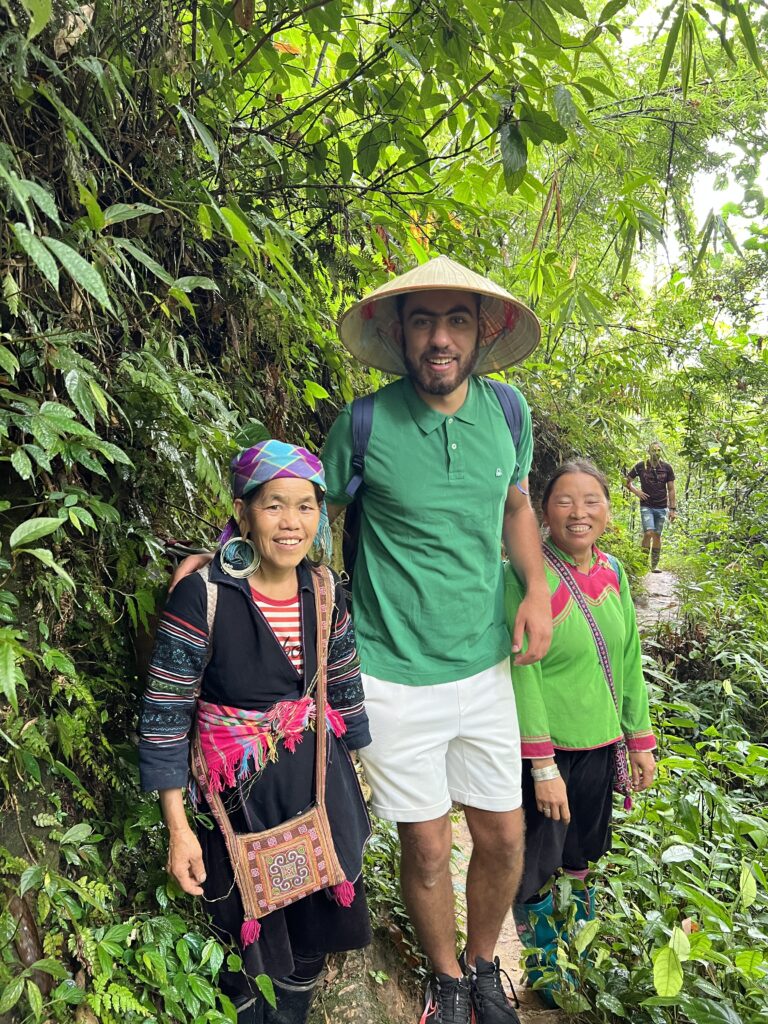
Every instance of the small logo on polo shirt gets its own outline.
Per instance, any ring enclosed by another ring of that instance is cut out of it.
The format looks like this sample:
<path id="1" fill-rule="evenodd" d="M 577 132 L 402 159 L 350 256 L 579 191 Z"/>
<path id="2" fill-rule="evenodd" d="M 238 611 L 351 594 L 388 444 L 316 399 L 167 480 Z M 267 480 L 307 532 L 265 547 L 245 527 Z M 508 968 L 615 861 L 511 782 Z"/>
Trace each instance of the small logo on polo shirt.
<path id="1" fill-rule="evenodd" d="M 501 468 L 497 468 L 495 473 L 496 477 L 500 477 L 502 474 L 502 470 Z"/>

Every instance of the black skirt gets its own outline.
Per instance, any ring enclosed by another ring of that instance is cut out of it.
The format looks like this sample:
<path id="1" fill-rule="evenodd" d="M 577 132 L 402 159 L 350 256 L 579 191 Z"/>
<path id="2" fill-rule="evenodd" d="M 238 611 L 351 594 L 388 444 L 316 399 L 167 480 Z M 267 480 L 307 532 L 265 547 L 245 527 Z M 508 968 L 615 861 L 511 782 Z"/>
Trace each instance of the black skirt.
<path id="1" fill-rule="evenodd" d="M 354 884 L 355 897 L 351 907 L 340 907 L 325 889 L 261 918 L 260 938 L 240 951 L 243 961 L 242 973 L 223 972 L 220 983 L 223 991 L 233 999 L 255 991 L 250 979 L 261 972 L 277 978 L 293 973 L 295 953 L 307 958 L 313 955 L 362 948 L 371 941 L 370 922 L 361 874 L 363 850 L 372 828 L 352 761 L 344 743 L 329 732 L 327 746 L 326 805 L 336 853 L 347 880 Z M 234 830 L 240 834 L 272 828 L 305 810 L 314 800 L 315 733 L 307 732 L 292 754 L 279 742 L 277 762 L 267 764 L 261 775 L 224 791 L 221 795 Z M 222 940 L 238 946 L 244 914 L 224 838 L 203 800 L 195 824 L 205 863 L 204 903 Z"/>
<path id="2" fill-rule="evenodd" d="M 565 782 L 571 816 L 570 822 L 555 821 L 538 812 L 530 760 L 523 759 L 522 788 L 526 828 L 525 861 L 518 902 L 524 902 L 533 899 L 550 878 L 562 869 L 580 871 L 597 861 L 611 848 L 611 833 L 614 759 L 613 744 L 602 748 L 575 751 L 555 750 L 555 761 Z"/>

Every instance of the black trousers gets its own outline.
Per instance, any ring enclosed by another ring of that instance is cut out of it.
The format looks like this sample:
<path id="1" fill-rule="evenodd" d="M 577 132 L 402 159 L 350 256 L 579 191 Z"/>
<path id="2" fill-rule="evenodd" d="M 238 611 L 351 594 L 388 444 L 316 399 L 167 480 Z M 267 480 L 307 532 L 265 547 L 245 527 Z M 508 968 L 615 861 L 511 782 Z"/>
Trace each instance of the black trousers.
<path id="1" fill-rule="evenodd" d="M 614 749 L 612 745 L 590 750 L 571 751 L 555 750 L 555 760 L 566 785 L 571 817 L 571 822 L 553 821 L 538 811 L 530 760 L 523 759 L 522 788 L 526 828 L 525 862 L 518 902 L 526 902 L 533 899 L 550 878 L 561 869 L 581 871 L 587 868 L 590 862 L 597 862 L 611 846 L 611 831 Z"/>

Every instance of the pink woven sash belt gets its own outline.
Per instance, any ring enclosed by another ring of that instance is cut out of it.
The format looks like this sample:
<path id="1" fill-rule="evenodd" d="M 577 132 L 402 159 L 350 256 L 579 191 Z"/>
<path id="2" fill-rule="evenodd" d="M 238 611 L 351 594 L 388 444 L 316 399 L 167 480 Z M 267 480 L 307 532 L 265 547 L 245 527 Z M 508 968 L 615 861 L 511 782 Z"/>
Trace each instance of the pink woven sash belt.
<path id="1" fill-rule="evenodd" d="M 306 732 L 315 728 L 316 708 L 314 698 L 308 695 L 298 699 L 277 702 L 266 711 L 246 710 L 199 700 L 197 706 L 197 724 L 202 752 L 208 769 L 211 788 L 217 792 L 260 774 L 268 763 L 277 761 L 279 742 L 291 753 L 303 739 Z M 326 726 L 338 739 L 346 732 L 346 724 L 340 713 L 326 705 Z"/>

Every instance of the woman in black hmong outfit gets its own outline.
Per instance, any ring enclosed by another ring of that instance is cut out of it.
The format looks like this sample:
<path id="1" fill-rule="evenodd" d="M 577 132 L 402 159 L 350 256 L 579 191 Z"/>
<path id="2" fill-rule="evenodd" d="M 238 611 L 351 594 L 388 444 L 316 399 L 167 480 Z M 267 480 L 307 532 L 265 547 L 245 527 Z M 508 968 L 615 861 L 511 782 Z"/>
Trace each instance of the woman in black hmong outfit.
<path id="1" fill-rule="evenodd" d="M 329 550 L 322 464 L 306 450 L 271 440 L 240 453 L 231 463 L 236 512 L 209 569 L 209 581 L 218 591 L 211 639 L 209 644 L 206 581 L 197 573 L 182 579 L 170 595 L 160 622 L 140 722 L 140 769 L 143 790 L 158 790 L 169 835 L 168 869 L 185 892 L 202 895 L 217 930 L 229 941 L 239 941 L 244 965 L 241 974 L 223 973 L 221 987 L 237 1004 L 240 1024 L 299 1024 L 306 1020 L 313 989 L 328 952 L 364 947 L 371 937 L 361 873 L 363 848 L 370 834 L 369 820 L 349 752 L 370 743 L 353 629 L 337 579 L 328 647 L 326 804 L 334 845 L 346 882 L 306 897 L 257 921 L 247 921 L 224 838 L 219 828 L 190 827 L 182 804 L 189 773 L 189 737 L 196 720 L 209 775 L 221 795 L 234 832 L 257 832 L 280 824 L 309 807 L 314 795 L 315 736 L 309 729 L 315 707 L 307 691 L 317 673 L 317 618 L 311 568 L 306 557 L 316 540 Z M 264 1003 L 251 979 L 261 972 L 272 976 L 278 998 L 277 1010 Z M 200 795 L 201 812 L 209 810 Z"/>

